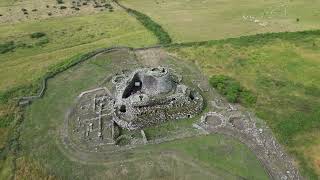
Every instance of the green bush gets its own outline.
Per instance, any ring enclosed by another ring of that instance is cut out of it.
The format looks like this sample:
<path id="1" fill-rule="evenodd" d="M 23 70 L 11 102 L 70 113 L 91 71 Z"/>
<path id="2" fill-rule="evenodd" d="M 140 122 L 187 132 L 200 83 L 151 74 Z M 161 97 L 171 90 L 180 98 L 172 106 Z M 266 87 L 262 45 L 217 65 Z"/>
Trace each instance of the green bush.
<path id="1" fill-rule="evenodd" d="M 46 36 L 46 34 L 42 32 L 37 32 L 33 33 L 29 36 L 32 38 L 40 38 Z"/>
<path id="2" fill-rule="evenodd" d="M 212 76 L 209 81 L 212 86 L 218 90 L 218 92 L 222 94 L 223 95 L 225 95 L 228 100 L 228 101 L 236 103 L 241 89 L 239 83 L 238 83 L 229 77 L 222 75 L 218 75 L 216 76 Z"/>
<path id="3" fill-rule="evenodd" d="M 47 38 L 42 38 L 44 39 L 41 39 L 37 42 L 34 44 L 38 46 L 43 46 L 45 44 L 49 43 L 49 39 Z"/>
<path id="4" fill-rule="evenodd" d="M 248 106 L 255 104 L 257 100 L 257 97 L 250 92 L 251 91 L 246 90 L 242 90 L 240 93 L 239 101 L 245 105 Z"/>
<path id="5" fill-rule="evenodd" d="M 68 8 L 65 6 L 61 6 L 59 7 L 61 10 L 66 9 Z"/>
<path id="6" fill-rule="evenodd" d="M 56 0 L 58 4 L 64 4 L 64 1 L 62 0 Z"/>
<path id="7" fill-rule="evenodd" d="M 230 77 L 223 75 L 214 75 L 216 76 L 212 76 L 209 80 L 209 83 L 215 88 L 216 88 L 218 92 L 226 97 L 229 102 L 235 103 L 239 102 L 244 104 L 245 105 L 249 106 L 255 104 L 257 98 L 256 97 L 253 93 L 248 90 L 247 90 L 240 86 L 240 83 Z"/>
<path id="8" fill-rule="evenodd" d="M 0 44 L 0 54 L 4 54 L 8 52 L 13 51 L 16 47 L 15 43 L 12 41 L 8 41 L 10 42 L 6 42 L 2 44 Z"/>

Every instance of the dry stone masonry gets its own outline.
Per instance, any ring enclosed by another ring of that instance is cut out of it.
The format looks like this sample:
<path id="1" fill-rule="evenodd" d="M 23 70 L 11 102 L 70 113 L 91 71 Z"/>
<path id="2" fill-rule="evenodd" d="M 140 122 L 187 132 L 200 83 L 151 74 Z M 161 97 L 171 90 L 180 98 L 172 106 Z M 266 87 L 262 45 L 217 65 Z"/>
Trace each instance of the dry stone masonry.
<path id="1" fill-rule="evenodd" d="M 121 59 L 126 66 L 113 66 L 112 72 L 106 76 L 97 88 L 80 93 L 74 105 L 66 114 L 66 119 L 62 133 L 62 139 L 66 148 L 75 158 L 86 161 L 106 162 L 111 158 L 128 159 L 126 155 L 122 157 L 121 153 L 130 149 L 147 144 L 155 144 L 188 137 L 217 133 L 232 136 L 248 146 L 256 155 L 259 161 L 265 168 L 271 179 L 287 180 L 292 179 L 302 179 L 294 163 L 274 137 L 269 127 L 261 120 L 250 113 L 238 104 L 230 104 L 209 86 L 207 78 L 191 65 L 182 60 L 163 54 L 158 50 L 138 50 L 135 54 L 139 61 L 135 61 L 129 56 L 124 56 L 128 59 Z M 189 118 L 200 115 L 205 105 L 207 111 L 199 118 L 194 118 L 192 126 L 180 126 L 176 122 L 174 130 L 168 130 L 159 125 L 166 121 Z M 146 127 L 150 126 L 165 132 L 159 136 L 150 136 Z M 154 68 L 142 68 L 146 63 Z M 130 67 L 134 70 L 124 70 L 123 67 Z"/>
<path id="2" fill-rule="evenodd" d="M 115 99 L 114 106 L 114 120 L 120 127 L 132 130 L 155 125 L 170 120 L 188 118 L 190 118 L 197 114 L 202 110 L 203 104 L 202 96 L 197 92 L 180 83 L 181 79 L 173 71 L 163 67 L 156 68 L 142 68 L 128 74 L 121 74 L 114 77 L 112 81 L 114 84 L 114 95 Z"/>
<path id="3" fill-rule="evenodd" d="M 200 113 L 203 107 L 203 98 L 198 92 L 181 83 L 181 76 L 176 74 L 174 70 L 164 67 L 157 67 L 155 68 L 142 68 L 131 71 L 126 71 L 111 78 L 112 89 L 111 93 L 106 87 L 102 87 L 83 92 L 79 95 L 75 106 L 68 117 L 68 122 L 69 132 L 76 143 L 87 148 L 91 149 L 100 145 L 115 144 L 118 136 L 121 129 L 134 130 L 152 126 L 171 120 L 190 118 Z"/>
<path id="4" fill-rule="evenodd" d="M 236 105 L 232 105 L 224 102 L 219 98 L 215 98 L 211 103 L 213 111 L 207 113 L 202 116 L 199 123 L 195 127 L 209 133 L 217 133 L 229 135 L 234 137 L 238 139 L 247 145 L 252 150 L 256 153 L 257 157 L 264 166 L 272 179 L 277 179 L 286 180 L 291 179 L 297 180 L 302 179 L 298 171 L 292 163 L 292 159 L 285 154 L 283 149 L 273 136 L 269 128 L 263 123 L 257 124 L 258 120 L 255 116 L 248 112 L 241 110 Z"/>

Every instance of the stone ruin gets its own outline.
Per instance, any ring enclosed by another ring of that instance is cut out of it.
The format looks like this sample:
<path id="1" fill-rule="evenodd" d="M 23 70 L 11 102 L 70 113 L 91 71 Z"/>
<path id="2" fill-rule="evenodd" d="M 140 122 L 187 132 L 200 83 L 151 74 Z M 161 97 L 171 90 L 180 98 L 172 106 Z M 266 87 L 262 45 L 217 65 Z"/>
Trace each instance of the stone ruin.
<path id="1" fill-rule="evenodd" d="M 93 146 L 102 142 L 105 144 L 114 144 L 116 139 L 119 135 L 120 129 L 135 130 L 159 124 L 167 121 L 187 118 L 191 118 L 202 111 L 203 107 L 203 99 L 199 92 L 181 83 L 182 77 L 174 72 L 173 70 L 165 67 L 159 67 L 155 68 L 142 68 L 131 71 L 121 73 L 116 75 L 112 78 L 110 83 L 112 87 L 111 92 L 105 87 L 98 88 L 81 93 L 78 97 L 78 101 L 72 111 L 69 115 L 68 120 L 69 129 L 72 128 L 72 136 L 77 138 L 80 143 L 85 141 Z"/>
<path id="2" fill-rule="evenodd" d="M 181 79 L 167 68 L 160 67 L 151 69 L 147 68 L 139 69 L 128 75 L 122 74 L 114 77 L 112 81 L 114 84 L 114 90 L 115 104 L 114 102 L 115 113 L 114 120 L 120 127 L 132 130 L 158 124 L 167 120 L 190 118 L 202 110 L 203 102 L 202 96 L 197 92 L 180 83 Z"/>

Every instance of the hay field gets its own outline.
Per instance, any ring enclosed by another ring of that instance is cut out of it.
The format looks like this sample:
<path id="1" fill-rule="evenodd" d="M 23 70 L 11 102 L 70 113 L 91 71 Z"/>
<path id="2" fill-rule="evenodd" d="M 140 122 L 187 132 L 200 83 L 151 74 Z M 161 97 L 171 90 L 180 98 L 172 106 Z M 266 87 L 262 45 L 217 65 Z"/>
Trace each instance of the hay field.
<path id="1" fill-rule="evenodd" d="M 246 35 L 269 32 L 296 31 L 311 29 L 319 29 L 320 25 L 319 21 L 320 15 L 319 7 L 320 1 L 314 0 L 304 1 L 306 0 L 296 0 L 292 1 L 286 0 L 270 0 L 268 1 L 260 0 L 177 0 L 173 1 L 169 0 L 120 0 L 121 3 L 129 7 L 145 13 L 161 25 L 172 37 L 175 42 L 198 41 L 202 41 L 216 39 L 221 39 Z"/>
<path id="2" fill-rule="evenodd" d="M 105 12 L 92 15 L 54 18 L 40 21 L 16 23 L 17 24 L 0 24 L 0 42 L 8 42 L 13 41 L 18 47 L 11 51 L 6 53 L 0 54 L 0 91 L 5 91 L 18 86 L 29 84 L 41 77 L 47 70 L 51 66 L 77 55 L 86 53 L 96 49 L 114 46 L 126 46 L 139 47 L 157 43 L 157 39 L 132 17 L 121 10 L 117 10 L 111 13 Z M 29 37 L 33 32 L 43 32 L 47 36 L 37 39 Z M 44 45 L 40 42 L 44 40 L 48 40 Z"/>

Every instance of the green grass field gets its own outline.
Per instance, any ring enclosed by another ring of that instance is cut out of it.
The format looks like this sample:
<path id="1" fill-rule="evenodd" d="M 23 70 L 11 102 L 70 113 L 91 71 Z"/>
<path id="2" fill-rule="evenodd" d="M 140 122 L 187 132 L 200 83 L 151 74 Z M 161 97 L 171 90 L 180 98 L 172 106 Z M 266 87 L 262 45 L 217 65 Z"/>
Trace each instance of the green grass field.
<path id="1" fill-rule="evenodd" d="M 33 20 L 16 23 L 0 23 L 0 97 L 7 92 L 12 92 L 14 97 L 30 94 L 33 90 L 28 89 L 32 84 L 36 87 L 45 74 L 59 64 L 62 64 L 73 58 L 100 48 L 105 48 L 113 46 L 122 46 L 141 47 L 157 43 L 157 38 L 150 32 L 143 27 L 135 18 L 130 16 L 123 10 L 115 8 L 113 12 L 103 12 L 91 14 L 86 13 L 76 16 L 56 17 L 37 21 Z M 8 151 L 12 151 L 11 145 L 15 143 L 16 132 L 18 132 L 15 125 L 19 119 L 19 108 L 16 107 L 16 103 L 10 99 L 9 102 L 0 102 L 0 149 L 2 150 L 0 160 L 1 177 L 11 176 L 15 173 L 9 169 L 14 165 L 13 155 Z M 45 33 L 45 37 L 33 38 L 30 35 L 37 32 Z M 21 94 L 14 94 L 14 89 L 23 87 L 25 92 Z M 23 8 L 19 4 L 14 4 L 15 8 Z M 3 8 L 12 8 L 10 7 L 0 7 Z M 27 166 L 25 171 L 28 171 Z"/>
<path id="2" fill-rule="evenodd" d="M 257 96 L 257 103 L 245 105 L 253 111 L 271 127 L 277 138 L 296 159 L 304 176 L 308 179 L 318 179 L 320 174 L 320 46 L 320 32 L 286 33 L 260 35 L 245 37 L 240 36 L 271 32 L 300 31 L 320 28 L 320 1 L 316 0 L 257 0 L 219 0 L 173 0 L 118 0 L 124 5 L 135 10 L 135 18 L 113 4 L 113 12 L 81 6 L 81 11 L 71 12 L 72 0 L 65 0 L 68 11 L 59 10 L 56 0 L 47 0 L 39 2 L 35 0 L 12 1 L 0 0 L 0 68 L 0 179 L 122 179 L 269 179 L 254 155 L 245 145 L 232 138 L 220 135 L 203 136 L 174 141 L 156 145 L 149 145 L 126 152 L 122 155 L 129 161 L 114 159 L 113 164 L 85 164 L 67 159 L 68 155 L 63 153 L 58 135 L 61 128 L 66 110 L 80 92 L 94 87 L 105 78 L 106 71 L 113 71 L 133 64 L 121 64 L 116 66 L 108 55 L 95 58 L 71 68 L 50 80 L 45 96 L 24 109 L 17 107 L 15 100 L 3 101 L 5 92 L 11 92 L 13 97 L 32 94 L 40 80 L 49 71 L 62 64 L 93 50 L 115 46 L 145 47 L 159 43 L 182 42 L 195 42 L 219 39 L 215 41 L 177 45 L 167 48 L 170 53 L 197 65 L 209 78 L 213 75 L 225 75 L 234 79 Z M 191 125 L 191 121 L 164 124 L 160 129 L 152 127 L 145 130 L 149 138 L 168 136 Z M 22 8 L 27 8 L 30 15 L 23 15 Z M 130 160 L 131 156 L 136 156 L 138 160 Z M 131 59 L 120 53 L 121 58 Z M 38 8 L 37 12 L 31 12 L 32 8 Z M 38 32 L 38 37 L 31 37 Z M 20 87 L 19 91 L 12 91 Z M 47 15 L 52 11 L 53 15 Z M 236 38 L 223 40 L 232 37 Z"/>
<path id="3" fill-rule="evenodd" d="M 319 31 L 315 32 L 305 33 L 278 34 L 274 36 L 270 35 L 261 35 L 245 38 L 234 39 L 223 41 L 214 41 L 201 45 L 171 48 L 170 52 L 181 58 L 189 59 L 199 66 L 209 76 L 222 74 L 233 78 L 238 81 L 241 85 L 250 90 L 258 97 L 256 104 L 250 107 L 254 110 L 259 117 L 265 120 L 274 131 L 278 138 L 287 148 L 289 152 L 296 155 L 304 172 L 312 177 L 316 177 L 315 173 L 319 173 L 319 161 L 320 151 L 319 146 L 320 110 L 320 40 Z"/>
<path id="4" fill-rule="evenodd" d="M 77 179 L 109 177 L 111 179 L 170 179 L 174 178 L 191 179 L 197 178 L 204 179 L 212 179 L 212 177 L 227 179 L 235 179 L 239 177 L 254 179 L 268 179 L 266 174 L 253 153 L 243 144 L 231 138 L 220 135 L 214 135 L 191 138 L 179 140 L 157 145 L 150 145 L 131 150 L 123 153 L 123 160 L 119 159 L 114 159 L 115 164 L 107 165 L 100 163 L 92 165 L 86 165 L 76 162 L 70 161 L 67 156 L 60 151 L 59 138 L 59 133 L 63 124 L 66 111 L 72 104 L 74 99 L 80 92 L 94 87 L 105 78 L 106 72 L 112 72 L 121 67 L 117 58 L 113 59 L 118 54 L 98 57 L 78 65 L 58 75 L 48 83 L 48 90 L 46 94 L 43 98 L 36 101 L 28 108 L 25 115 L 25 119 L 21 127 L 21 155 L 18 161 L 17 174 L 21 176 L 31 175 L 35 178 L 43 178 L 49 175 L 66 179 L 75 178 Z M 136 157 L 140 159 L 136 161 L 130 161 L 130 157 Z M 121 58 L 130 59 L 130 56 L 126 56 L 122 53 Z M 160 155 L 165 152 L 168 156 Z"/>
<path id="5" fill-rule="evenodd" d="M 286 0 L 271 0 L 267 1 L 261 0 L 225 0 L 221 1 L 213 0 L 160 0 L 120 0 L 121 3 L 129 7 L 145 13 L 161 25 L 172 37 L 175 42 L 198 41 L 217 39 L 221 39 L 259 33 L 287 31 L 293 31 L 320 28 L 318 21 L 320 15 L 319 11 L 320 1 L 314 0 L 305 1 L 303 0 L 296 0 L 292 1 Z M 245 20 L 242 16 L 250 16 L 255 17 L 253 21 Z M 257 19 L 259 22 L 253 22 Z M 299 22 L 296 21 L 299 17 Z"/>
<path id="6" fill-rule="evenodd" d="M 157 39 L 136 20 L 121 10 L 117 10 L 111 13 L 101 13 L 93 15 L 55 18 L 41 21 L 29 22 L 25 22 L 14 24 L 0 24 L 0 42 L 14 41 L 18 45 L 23 46 L 15 49 L 11 52 L 0 54 L 0 91 L 5 91 L 18 86 L 29 84 L 43 76 L 49 67 L 77 55 L 86 53 L 96 49 L 114 46 L 126 46 L 139 47 L 158 43 Z M 35 39 L 30 38 L 30 34 L 36 32 L 43 32 L 47 34 L 45 38 Z M 38 42 L 46 38 L 50 41 L 46 44 L 38 45 Z"/>

